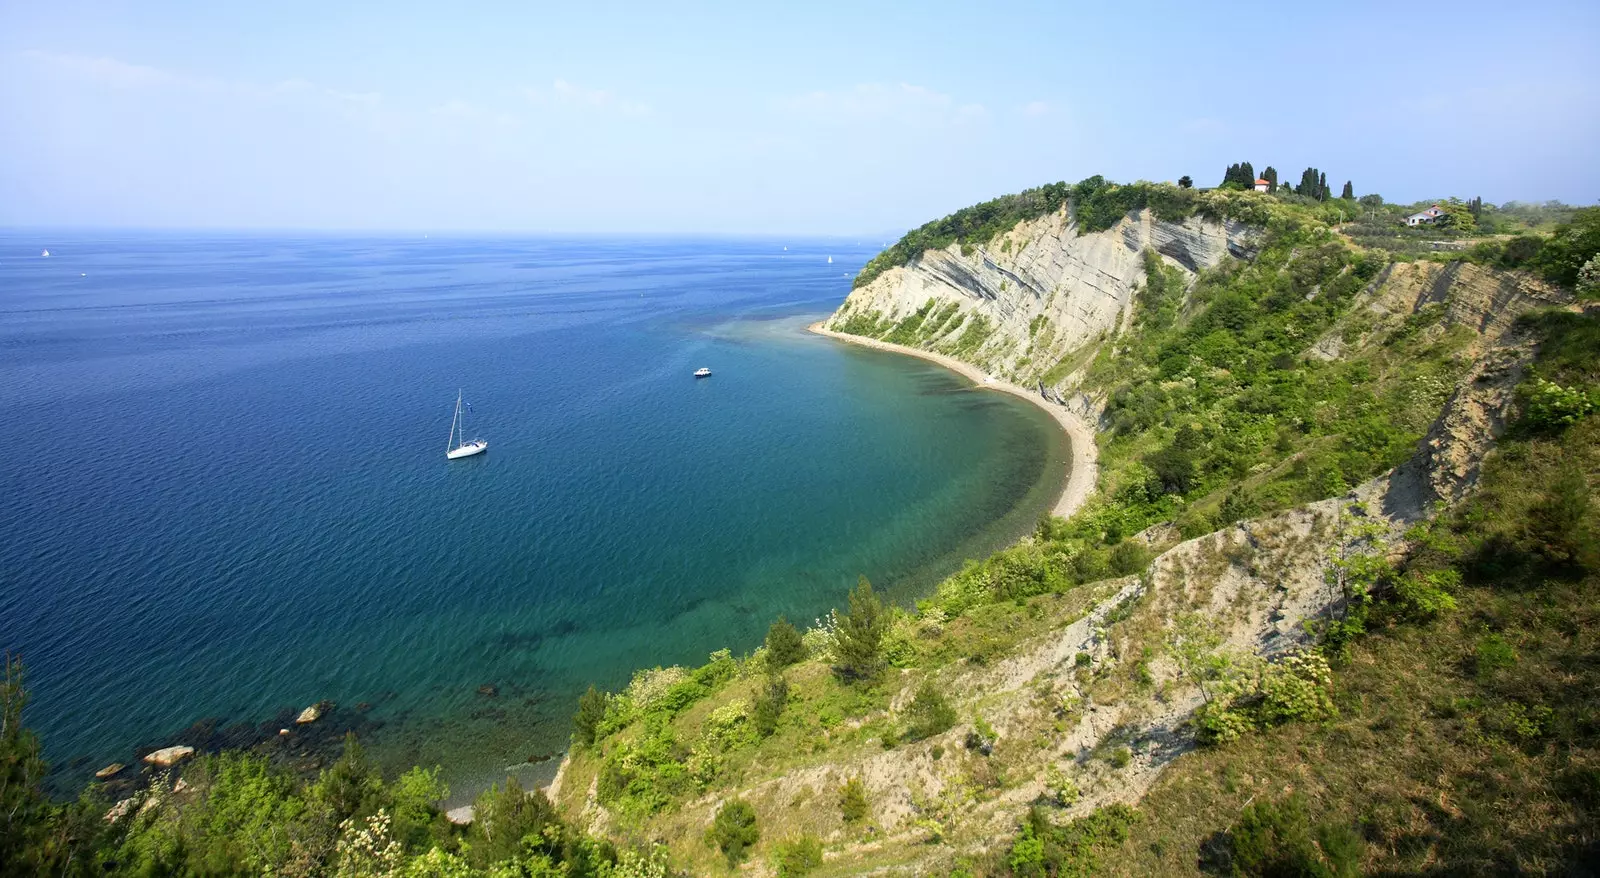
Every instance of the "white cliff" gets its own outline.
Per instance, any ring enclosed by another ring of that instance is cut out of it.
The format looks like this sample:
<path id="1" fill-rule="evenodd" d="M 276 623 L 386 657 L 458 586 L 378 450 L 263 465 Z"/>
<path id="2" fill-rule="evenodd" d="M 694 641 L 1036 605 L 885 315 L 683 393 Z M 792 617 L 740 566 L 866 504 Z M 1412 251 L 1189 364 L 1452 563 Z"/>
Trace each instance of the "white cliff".
<path id="1" fill-rule="evenodd" d="M 1181 222 L 1158 221 L 1149 210 L 1134 211 L 1109 230 L 1081 235 L 1069 210 L 1024 222 L 985 244 L 953 244 L 942 250 L 929 250 L 906 265 L 892 268 L 853 292 L 825 325 L 830 330 L 864 333 L 951 355 L 1026 385 L 1060 387 L 1091 353 L 1086 345 L 1110 336 L 1130 318 L 1136 290 L 1145 277 L 1144 251 L 1154 251 L 1166 263 L 1191 275 L 1233 256 L 1248 257 L 1254 254 L 1259 231 L 1242 223 L 1193 217 Z"/>

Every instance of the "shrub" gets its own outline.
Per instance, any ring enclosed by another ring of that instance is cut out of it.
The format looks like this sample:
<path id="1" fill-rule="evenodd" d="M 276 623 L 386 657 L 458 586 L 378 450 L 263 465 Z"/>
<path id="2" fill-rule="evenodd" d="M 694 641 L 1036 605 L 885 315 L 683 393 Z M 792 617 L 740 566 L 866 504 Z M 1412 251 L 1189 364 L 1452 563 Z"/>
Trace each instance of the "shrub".
<path id="1" fill-rule="evenodd" d="M 1568 286 L 1575 286 L 1579 283 L 1582 268 L 1600 252 L 1600 207 L 1589 207 L 1576 212 L 1570 221 L 1557 227 L 1538 255 L 1535 265 L 1550 279 Z"/>
<path id="2" fill-rule="evenodd" d="M 1526 401 L 1523 422 L 1529 429 L 1540 432 L 1555 432 L 1570 426 L 1593 412 L 1597 406 L 1581 389 L 1565 387 L 1536 376 L 1532 381 L 1523 388 Z"/>
<path id="3" fill-rule="evenodd" d="M 1360 839 L 1347 827 L 1331 824 L 1313 826 L 1308 815 L 1304 798 L 1297 794 L 1278 802 L 1259 801 L 1246 808 L 1230 832 L 1234 874 L 1249 876 L 1315 876 L 1319 878 L 1341 878 L 1358 875 L 1362 846 Z"/>
<path id="4" fill-rule="evenodd" d="M 1337 712 L 1328 691 L 1332 681 L 1331 669 L 1326 658 L 1321 653 L 1302 651 L 1288 654 L 1279 662 L 1269 667 L 1262 678 L 1260 686 L 1262 700 L 1259 710 L 1260 719 L 1269 726 L 1294 721 L 1319 722 L 1335 717 Z"/>
<path id="5" fill-rule="evenodd" d="M 781 615 L 770 627 L 765 640 L 766 660 L 770 669 L 779 670 L 795 663 L 805 658 L 806 651 L 802 636 L 798 629 Z"/>
<path id="6" fill-rule="evenodd" d="M 1578 569 L 1594 569 L 1600 560 L 1597 554 L 1600 544 L 1596 531 L 1592 495 L 1583 471 L 1571 465 L 1562 468 L 1535 503 L 1528 509 L 1525 530 L 1534 550 L 1550 565 Z"/>
<path id="7" fill-rule="evenodd" d="M 1430 619 L 1456 608 L 1456 601 L 1451 592 L 1461 584 L 1461 575 L 1453 568 L 1425 572 L 1418 570 L 1409 571 L 1396 581 L 1394 597 L 1397 608 L 1402 615 L 1417 619 Z"/>
<path id="8" fill-rule="evenodd" d="M 1138 812 L 1125 805 L 1115 804 L 1097 809 L 1087 816 L 1073 820 L 1064 826 L 1053 826 L 1038 808 L 1031 810 L 1007 859 L 1013 873 L 1019 876 L 1088 876 L 1105 873 L 1107 865 L 1101 858 L 1124 844 L 1133 823 L 1138 819 Z"/>
<path id="9" fill-rule="evenodd" d="M 716 813 L 710 832 L 711 841 L 726 855 L 730 867 L 735 866 L 745 858 L 747 851 L 759 841 L 760 835 L 756 814 L 752 806 L 741 799 L 735 798 L 724 803 Z"/>
<path id="10" fill-rule="evenodd" d="M 930 680 L 925 680 L 919 687 L 905 714 L 907 725 L 902 738 L 907 741 L 918 741 L 941 733 L 953 727 L 957 718 L 956 712 Z"/>
<path id="11" fill-rule="evenodd" d="M 1474 672 L 1480 680 L 1486 680 L 1493 676 L 1497 671 L 1509 668 L 1516 664 L 1518 657 L 1514 647 L 1499 634 L 1489 633 L 1479 638 L 1475 648 L 1473 660 Z"/>
<path id="12" fill-rule="evenodd" d="M 781 842 L 777 845 L 773 858 L 773 865 L 776 875 L 780 878 L 790 878 L 790 876 L 801 876 L 822 865 L 823 855 L 821 841 L 814 836 L 807 834 Z"/>
<path id="13" fill-rule="evenodd" d="M 868 816 L 869 806 L 865 785 L 859 777 L 850 777 L 838 790 L 840 808 L 842 819 L 847 823 L 857 823 L 863 820 Z"/>
<path id="14" fill-rule="evenodd" d="M 1113 547 L 1108 559 L 1108 565 L 1112 574 L 1118 576 L 1132 575 L 1145 569 L 1149 564 L 1151 552 L 1145 545 L 1133 540 L 1124 540 Z"/>
<path id="15" fill-rule="evenodd" d="M 1221 745 L 1235 741 L 1254 728 L 1254 723 L 1249 714 L 1243 710 L 1235 709 L 1220 699 L 1203 704 L 1195 713 L 1194 720 L 1198 739 L 1202 744 Z"/>
<path id="16" fill-rule="evenodd" d="M 774 733 L 788 700 L 789 693 L 787 681 L 780 675 L 769 678 L 764 688 L 757 696 L 754 706 L 752 720 L 757 734 L 764 738 Z"/>

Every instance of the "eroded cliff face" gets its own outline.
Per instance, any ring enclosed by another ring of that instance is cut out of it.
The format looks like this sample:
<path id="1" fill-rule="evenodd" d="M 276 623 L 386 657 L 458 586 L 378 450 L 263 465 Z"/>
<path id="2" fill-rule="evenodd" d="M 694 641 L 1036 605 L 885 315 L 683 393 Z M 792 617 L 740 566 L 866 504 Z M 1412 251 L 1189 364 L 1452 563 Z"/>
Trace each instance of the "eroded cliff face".
<path id="1" fill-rule="evenodd" d="M 852 293 L 826 324 L 829 329 L 851 332 L 874 326 L 873 334 L 900 343 L 951 354 L 1018 383 L 1061 387 L 1092 353 L 1091 344 L 1124 327 L 1132 312 L 1135 292 L 1145 275 L 1143 252 L 1149 250 L 1190 275 L 1216 265 L 1229 255 L 1248 259 L 1255 251 L 1260 231 L 1240 223 L 1193 217 L 1181 223 L 1159 221 L 1147 210 L 1131 214 L 1107 231 L 1081 235 L 1071 212 L 1065 210 L 1019 225 L 985 245 L 953 244 L 944 250 L 928 251 L 907 265 L 891 269 Z"/>

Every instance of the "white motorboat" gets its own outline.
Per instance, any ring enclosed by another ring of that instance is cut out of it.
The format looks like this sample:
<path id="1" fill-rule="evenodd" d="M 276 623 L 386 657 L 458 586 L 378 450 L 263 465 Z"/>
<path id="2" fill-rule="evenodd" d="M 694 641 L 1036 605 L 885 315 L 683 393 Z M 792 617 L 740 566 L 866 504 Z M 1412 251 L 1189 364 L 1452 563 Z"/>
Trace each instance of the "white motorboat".
<path id="1" fill-rule="evenodd" d="M 694 377 L 699 378 L 709 377 L 712 373 L 710 369 L 706 367 L 701 367 L 693 373 Z"/>
<path id="2" fill-rule="evenodd" d="M 462 393 L 458 390 L 458 399 L 447 444 L 447 459 L 454 460 L 480 454 L 487 450 L 487 441 L 476 438 L 469 441 L 465 439 L 465 413 L 470 411 L 471 405 L 466 403 L 466 412 L 463 411 Z M 459 436 L 460 443 L 456 444 Z"/>

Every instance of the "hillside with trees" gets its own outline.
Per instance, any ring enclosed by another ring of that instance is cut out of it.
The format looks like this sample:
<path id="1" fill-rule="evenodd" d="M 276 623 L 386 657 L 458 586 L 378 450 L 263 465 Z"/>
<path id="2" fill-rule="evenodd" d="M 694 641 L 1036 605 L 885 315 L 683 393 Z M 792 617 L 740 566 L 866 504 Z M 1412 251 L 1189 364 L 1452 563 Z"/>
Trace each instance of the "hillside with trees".
<path id="1" fill-rule="evenodd" d="M 200 753 L 167 769 L 140 768 L 140 788 L 115 800 L 97 783 L 69 803 L 46 797 L 38 742 L 26 729 L 24 668 L 10 660 L 0 699 L 0 875 L 583 875 L 754 874 L 1125 875 L 1584 874 L 1600 857 L 1600 332 L 1600 208 L 1446 201 L 1453 224 L 1412 235 L 1398 221 L 1415 207 L 1328 189 L 1326 172 L 1308 167 L 1296 186 L 1255 193 L 1253 167 L 1241 162 L 1215 191 L 1159 183 L 1059 182 L 963 209 L 911 232 L 864 268 L 836 326 L 976 363 L 1087 411 L 1097 425 L 1098 493 L 1069 518 L 1045 518 L 1022 543 L 969 563 L 910 608 L 888 604 L 864 575 L 829 615 L 805 626 L 774 619 L 763 644 L 742 656 L 720 648 L 700 666 L 641 668 L 619 692 L 588 691 L 575 707 L 572 747 L 550 796 L 507 783 L 480 796 L 469 826 L 447 819 L 437 768 L 381 777 L 352 736 L 338 761 L 307 780 L 255 750 Z M 1051 342 L 1062 330 L 1036 315 L 1001 333 L 989 310 L 1072 293 L 1024 286 L 1053 245 L 1118 260 L 1137 276 L 1125 311 L 1068 348 Z M 970 267 L 969 283 L 898 313 L 878 307 L 911 276 L 931 290 L 931 267 Z M 993 288 L 972 279 L 985 263 L 1002 269 Z"/>

